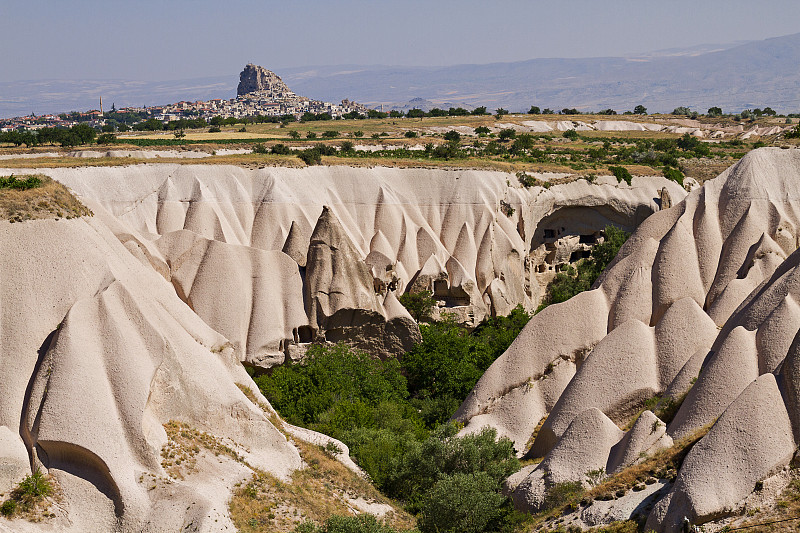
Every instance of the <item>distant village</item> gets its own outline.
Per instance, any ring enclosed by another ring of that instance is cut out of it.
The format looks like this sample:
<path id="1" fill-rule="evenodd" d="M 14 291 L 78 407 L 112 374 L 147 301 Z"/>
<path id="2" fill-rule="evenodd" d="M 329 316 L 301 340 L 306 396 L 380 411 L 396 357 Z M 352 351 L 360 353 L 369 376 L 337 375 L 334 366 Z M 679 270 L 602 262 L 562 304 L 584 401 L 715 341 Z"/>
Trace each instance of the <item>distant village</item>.
<path id="1" fill-rule="evenodd" d="M 172 104 L 147 107 L 134 107 L 114 108 L 106 112 L 97 109 L 84 112 L 75 112 L 37 116 L 33 115 L 0 120 L 0 131 L 35 130 L 46 127 L 57 127 L 68 128 L 80 123 L 87 124 L 100 130 L 109 125 L 110 121 L 119 122 L 119 118 L 135 117 L 142 121 L 149 119 L 155 119 L 165 123 L 182 119 L 193 119 L 200 118 L 209 121 L 215 117 L 225 118 L 264 117 L 278 117 L 289 115 L 299 119 L 306 113 L 328 113 L 334 120 L 354 112 L 365 114 L 369 111 L 365 106 L 345 100 L 338 104 L 316 101 L 295 95 L 276 98 L 272 98 L 255 93 L 245 95 L 230 99 L 215 99 L 207 101 L 183 101 Z"/>
<path id="2" fill-rule="evenodd" d="M 355 113 L 367 115 L 369 108 L 346 99 L 339 104 L 335 104 L 314 100 L 294 94 L 274 73 L 254 65 L 248 65 L 242 73 L 237 97 L 230 99 L 214 99 L 207 101 L 183 101 L 171 104 L 147 107 L 125 107 L 117 109 L 112 102 L 112 109 L 104 111 L 101 98 L 100 108 L 84 112 L 73 112 L 37 116 L 33 115 L 0 120 L 0 131 L 5 132 L 57 127 L 68 128 L 82 123 L 103 131 L 125 131 L 135 124 L 152 119 L 166 123 L 187 119 L 202 119 L 209 122 L 216 117 L 220 119 L 254 117 L 293 117 L 298 120 L 307 114 L 328 114 L 333 120 Z"/>

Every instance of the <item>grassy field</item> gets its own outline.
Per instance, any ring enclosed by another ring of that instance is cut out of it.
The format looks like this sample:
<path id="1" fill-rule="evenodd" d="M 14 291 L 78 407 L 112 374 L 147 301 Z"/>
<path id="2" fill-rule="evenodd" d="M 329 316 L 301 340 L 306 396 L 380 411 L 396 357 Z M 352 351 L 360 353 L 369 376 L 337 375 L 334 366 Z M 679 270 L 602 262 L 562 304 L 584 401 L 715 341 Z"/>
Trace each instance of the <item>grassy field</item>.
<path id="1" fill-rule="evenodd" d="M 516 150 L 514 137 L 505 138 L 497 133 L 463 136 L 456 142 L 445 140 L 445 132 L 455 128 L 466 134 L 481 126 L 496 130 L 531 121 L 568 121 L 622 120 L 632 122 L 670 124 L 686 126 L 704 124 L 711 129 L 723 128 L 785 125 L 785 118 L 769 117 L 737 122 L 730 118 L 701 117 L 695 120 L 669 115 L 638 116 L 634 115 L 515 115 L 481 116 L 312 121 L 281 124 L 251 124 L 222 127 L 219 133 L 209 133 L 207 128 L 185 131 L 180 139 L 171 132 L 129 132 L 120 135 L 114 144 L 86 147 L 91 150 L 127 150 L 156 149 L 204 151 L 211 156 L 199 159 L 175 158 L 144 159 L 133 155 L 123 158 L 92 158 L 48 157 L 0 161 L 0 166 L 7 168 L 33 168 L 125 165 L 146 162 L 189 164 L 229 164 L 252 168 L 275 166 L 299 167 L 306 165 L 297 156 L 300 150 L 324 146 L 344 149 L 350 142 L 357 149 L 324 154 L 316 160 L 325 165 L 377 166 L 427 168 L 465 168 L 488 169 L 510 172 L 557 172 L 571 174 L 576 178 L 609 173 L 612 166 L 624 166 L 632 175 L 662 175 L 670 166 L 701 182 L 717 175 L 754 147 L 772 145 L 785 147 L 798 146 L 798 139 L 786 139 L 781 136 L 703 142 L 692 148 L 681 147 L 682 136 L 676 133 L 644 131 L 581 131 L 569 139 L 559 131 L 526 134 L 526 147 Z M 259 144 L 269 153 L 228 155 L 215 155 L 221 149 L 251 149 Z M 0 146 L 0 154 L 28 153 L 33 150 Z M 70 150 L 45 145 L 33 151 L 65 153 Z M 296 150 L 269 154 L 276 145 L 283 145 Z M 335 132 L 335 136 L 324 138 L 326 132 Z M 394 151 L 385 147 L 410 149 Z M 427 147 L 425 152 L 414 148 Z"/>

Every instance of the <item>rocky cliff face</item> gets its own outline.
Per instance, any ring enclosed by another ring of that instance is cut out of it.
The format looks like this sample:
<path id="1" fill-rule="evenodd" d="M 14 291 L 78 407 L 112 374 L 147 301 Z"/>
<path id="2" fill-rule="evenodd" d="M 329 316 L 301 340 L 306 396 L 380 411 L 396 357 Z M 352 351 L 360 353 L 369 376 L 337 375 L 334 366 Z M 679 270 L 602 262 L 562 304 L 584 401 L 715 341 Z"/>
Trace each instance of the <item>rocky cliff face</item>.
<path id="1" fill-rule="evenodd" d="M 240 81 L 237 90 L 237 96 L 241 96 L 258 91 L 269 93 L 269 96 L 276 98 L 291 95 L 293 94 L 287 85 L 283 82 L 279 76 L 263 67 L 252 64 L 248 64 L 240 74 Z"/>
<path id="2" fill-rule="evenodd" d="M 692 448 L 674 480 L 636 509 L 648 516 L 647 529 L 670 533 L 682 530 L 684 517 L 696 525 L 737 511 L 758 482 L 788 467 L 800 439 L 797 358 L 800 333 L 800 309 L 797 305 L 800 256 L 800 150 L 765 149 L 750 152 L 736 165 L 671 208 L 651 216 L 639 227 L 592 290 L 548 308 L 533 318 L 505 354 L 488 369 L 456 415 L 469 433 L 489 424 L 513 439 L 521 452 L 532 438 L 531 455 L 545 459 L 510 481 L 509 488 L 518 507 L 532 511 L 541 508 L 548 489 L 566 480 L 588 484 L 587 473 L 601 468 L 610 474 L 709 425 L 711 431 Z M 682 404 L 668 425 L 647 411 L 628 432 L 619 431 L 643 408 L 646 400 L 660 394 Z"/>

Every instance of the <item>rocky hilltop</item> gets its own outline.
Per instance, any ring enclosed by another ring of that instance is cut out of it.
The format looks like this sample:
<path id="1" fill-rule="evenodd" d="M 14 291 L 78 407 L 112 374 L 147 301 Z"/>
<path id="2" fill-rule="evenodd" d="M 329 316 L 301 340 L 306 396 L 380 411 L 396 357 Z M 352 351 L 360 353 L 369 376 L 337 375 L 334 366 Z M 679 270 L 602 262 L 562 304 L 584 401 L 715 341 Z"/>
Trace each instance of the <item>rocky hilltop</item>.
<path id="1" fill-rule="evenodd" d="M 262 67 L 251 63 L 246 65 L 240 75 L 240 80 L 237 89 L 237 96 L 242 96 L 254 92 L 262 92 L 272 98 L 285 98 L 294 96 L 294 94 L 278 75 L 273 72 Z"/>

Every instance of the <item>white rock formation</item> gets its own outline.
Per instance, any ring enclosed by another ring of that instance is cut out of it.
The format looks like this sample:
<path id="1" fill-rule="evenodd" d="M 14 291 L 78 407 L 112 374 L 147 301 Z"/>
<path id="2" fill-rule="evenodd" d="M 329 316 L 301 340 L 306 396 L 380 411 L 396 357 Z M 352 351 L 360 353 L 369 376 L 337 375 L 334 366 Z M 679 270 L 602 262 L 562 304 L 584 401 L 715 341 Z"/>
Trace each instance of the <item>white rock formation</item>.
<path id="1" fill-rule="evenodd" d="M 284 477 L 301 464 L 298 452 L 236 385 L 256 391 L 240 362 L 265 368 L 298 357 L 298 348 L 317 336 L 329 341 L 348 340 L 378 356 L 400 352 L 419 331 L 396 297 L 411 285 L 431 289 L 446 308 L 459 313 L 465 321 L 477 322 L 490 313 L 505 314 L 519 303 L 531 309 L 539 299 L 539 279 L 556 266 L 556 260 L 536 262 L 535 250 L 552 245 L 567 262 L 566 241 L 597 233 L 611 221 L 631 230 L 658 206 L 659 191 L 666 186 L 677 202 L 686 192 L 663 178 L 634 178 L 633 186 L 579 182 L 549 188 L 521 188 L 513 175 L 491 172 L 332 168 L 246 170 L 235 167 L 148 164 L 124 167 L 40 169 L 71 187 L 96 215 L 90 218 L 0 224 L 0 492 L 5 492 L 39 464 L 56 477 L 63 489 L 65 514 L 57 519 L 59 531 L 176 531 L 193 522 L 203 532 L 231 527 L 226 504 L 234 485 L 252 473 L 249 466 L 229 458 L 198 463 L 198 473 L 166 482 L 161 453 L 168 440 L 164 425 L 175 420 L 222 439 L 250 465 Z M 569 358 L 558 362 L 536 389 L 534 408 L 548 412 L 576 370 Z M 595 324 L 596 294 L 588 293 L 583 324 Z M 587 347 L 606 334 L 605 322 L 584 336 Z M 658 388 L 666 378 L 653 369 L 645 387 Z M 556 346 L 570 344 L 560 327 L 549 339 Z M 516 209 L 510 218 L 500 210 L 501 199 Z M 670 350 L 655 343 L 650 359 Z M 655 340 L 659 327 L 641 326 Z M 514 427 L 516 413 L 509 411 L 508 428 Z M 674 372 L 666 362 L 658 372 Z"/>
<path id="2" fill-rule="evenodd" d="M 797 303 L 800 224 L 800 150 L 767 149 L 752 151 L 736 165 L 668 210 L 654 214 L 639 227 L 593 290 L 549 308 L 533 318 L 506 353 L 489 368 L 456 414 L 470 432 L 489 424 L 513 439 L 521 451 L 542 418 L 548 416 L 531 447 L 531 455 L 545 456 L 542 467 L 531 470 L 526 478 L 516 477 L 514 498 L 522 508 L 536 509 L 552 480 L 583 480 L 583 474 L 604 461 L 609 472 L 633 462 L 640 452 L 662 447 L 711 423 L 711 431 L 690 451 L 669 494 L 656 505 L 646 527 L 665 532 L 679 531 L 684 517 L 698 524 L 732 511 L 753 489 L 755 483 L 787 465 L 800 441 L 797 351 L 800 310 Z M 616 445 L 605 428 L 612 421 L 622 423 L 639 409 L 646 398 L 663 392 L 677 399 L 689 392 L 665 433 L 653 415 L 647 413 L 654 435 L 643 433 L 646 422 L 638 423 Z M 576 433 L 574 427 L 603 415 L 605 423 L 596 422 L 594 434 Z M 570 449 L 581 449 L 560 467 L 555 457 Z"/>

